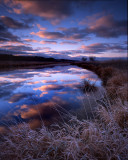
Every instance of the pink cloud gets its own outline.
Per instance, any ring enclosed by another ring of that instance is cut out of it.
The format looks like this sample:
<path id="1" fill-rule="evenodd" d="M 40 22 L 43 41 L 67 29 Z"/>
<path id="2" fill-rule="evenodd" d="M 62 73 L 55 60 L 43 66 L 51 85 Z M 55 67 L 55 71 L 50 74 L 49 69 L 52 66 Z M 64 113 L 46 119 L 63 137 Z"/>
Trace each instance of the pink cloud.
<path id="1" fill-rule="evenodd" d="M 46 30 L 48 28 L 43 27 L 39 24 L 37 24 L 37 27 L 41 30 Z"/>
<path id="2" fill-rule="evenodd" d="M 31 1 L 22 1 L 4 0 L 5 4 L 13 8 L 11 9 L 17 14 L 23 13 L 28 14 L 30 14 L 42 17 L 46 19 L 51 21 L 53 25 L 54 24 L 58 24 L 59 22 L 72 14 L 71 2 L 67 3 L 66 1 L 56 1 L 52 0 L 49 4 L 49 1 L 41 0 Z"/>
<path id="3" fill-rule="evenodd" d="M 27 42 L 31 42 L 36 43 L 39 41 L 32 39 L 23 39 Z"/>
<path id="4" fill-rule="evenodd" d="M 107 38 L 114 37 L 119 37 L 121 35 L 126 35 L 127 33 L 127 21 L 125 20 L 116 20 L 113 15 L 109 14 L 110 15 L 96 14 L 95 15 L 84 17 L 86 18 L 79 22 L 79 25 L 86 25 L 86 28 L 84 29 L 87 34 L 94 34 L 98 37 L 103 37 Z"/>
<path id="5" fill-rule="evenodd" d="M 46 92 L 44 91 L 55 90 L 59 90 L 63 88 L 64 87 L 60 85 L 59 87 L 59 85 L 55 85 L 54 83 L 54 85 L 50 84 L 51 85 L 45 85 L 38 88 L 34 88 L 33 90 L 38 90 L 42 91 Z"/>
<path id="6" fill-rule="evenodd" d="M 114 21 L 113 16 L 111 15 L 106 15 L 108 16 L 104 16 L 97 19 L 91 22 L 89 25 L 91 29 L 95 29 L 101 27 L 108 27 L 106 28 L 111 27 L 113 27 L 115 22 Z"/>
<path id="7" fill-rule="evenodd" d="M 21 14 L 21 10 L 16 8 L 13 9 L 16 14 Z"/>
<path id="8" fill-rule="evenodd" d="M 40 41 L 41 44 L 57 44 L 57 42 L 55 41 Z"/>
<path id="9" fill-rule="evenodd" d="M 43 83 L 56 83 L 58 81 L 56 80 L 42 80 Z"/>
<path id="10" fill-rule="evenodd" d="M 35 32 L 31 32 L 32 35 L 34 35 L 38 36 L 42 38 L 53 39 L 63 38 L 64 36 L 62 33 L 58 32 L 48 32 L 44 31 L 40 31 L 36 33 Z"/>

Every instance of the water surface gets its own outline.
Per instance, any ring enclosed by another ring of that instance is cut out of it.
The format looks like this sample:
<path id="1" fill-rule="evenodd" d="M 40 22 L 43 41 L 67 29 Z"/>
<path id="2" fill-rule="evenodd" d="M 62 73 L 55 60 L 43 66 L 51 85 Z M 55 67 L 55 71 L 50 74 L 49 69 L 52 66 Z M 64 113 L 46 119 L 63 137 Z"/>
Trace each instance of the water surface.
<path id="1" fill-rule="evenodd" d="M 81 92 L 80 87 L 84 79 L 89 80 L 93 83 L 94 81 L 98 87 L 101 85 L 101 81 L 98 78 L 93 72 L 74 66 L 56 66 L 52 68 L 34 69 L 22 69 L 0 73 L 0 126 L 7 124 L 11 125 L 26 121 L 30 123 L 31 127 L 34 128 L 41 125 L 41 119 L 44 123 L 48 124 L 54 121 L 58 115 L 65 110 L 77 109 L 77 108 L 81 107 L 82 103 L 82 99 L 85 98 L 85 94 Z"/>

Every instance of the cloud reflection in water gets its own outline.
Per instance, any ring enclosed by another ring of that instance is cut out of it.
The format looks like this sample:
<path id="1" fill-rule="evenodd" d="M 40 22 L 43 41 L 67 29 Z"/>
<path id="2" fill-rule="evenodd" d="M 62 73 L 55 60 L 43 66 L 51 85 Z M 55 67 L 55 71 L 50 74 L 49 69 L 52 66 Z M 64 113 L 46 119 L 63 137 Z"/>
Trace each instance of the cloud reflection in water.
<path id="1" fill-rule="evenodd" d="M 0 101 L 1 106 L 0 107 L 0 112 L 5 114 L 5 116 L 0 115 L 1 120 L 6 120 L 12 119 L 17 117 L 21 117 L 22 121 L 28 120 L 32 127 L 36 126 L 40 126 L 40 119 L 42 118 L 45 123 L 53 122 L 59 115 L 58 112 L 63 108 L 68 110 L 78 108 L 81 106 L 80 100 L 82 100 L 83 93 L 80 93 L 79 87 L 84 79 L 89 79 L 92 81 L 96 81 L 99 86 L 100 82 L 96 75 L 90 71 L 73 66 L 57 66 L 52 68 L 34 69 L 29 69 L 10 71 L 6 75 L 3 71 L 0 77 L 0 93 L 4 96 L 1 96 Z"/>

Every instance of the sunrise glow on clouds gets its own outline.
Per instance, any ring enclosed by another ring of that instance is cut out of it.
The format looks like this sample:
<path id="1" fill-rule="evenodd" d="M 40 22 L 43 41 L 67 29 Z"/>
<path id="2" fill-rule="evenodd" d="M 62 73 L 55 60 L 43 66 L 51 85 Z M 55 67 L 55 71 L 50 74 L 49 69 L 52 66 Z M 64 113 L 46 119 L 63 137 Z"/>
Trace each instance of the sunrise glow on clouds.
<path id="1" fill-rule="evenodd" d="M 3 0 L 5 1 L 0 1 L 1 5 L 0 6 L 0 53 L 5 53 L 10 51 L 10 53 L 21 54 L 26 55 L 28 54 L 42 56 L 57 58 L 75 59 L 79 59 L 84 56 L 109 57 L 126 57 L 127 55 L 127 0 L 119 0 L 107 1 L 109 0 L 100 1 L 96 0 L 92 1 L 87 0 L 81 1 L 77 1 L 73 0 L 69 1 L 63 0 L 48 0 L 25 1 Z"/>

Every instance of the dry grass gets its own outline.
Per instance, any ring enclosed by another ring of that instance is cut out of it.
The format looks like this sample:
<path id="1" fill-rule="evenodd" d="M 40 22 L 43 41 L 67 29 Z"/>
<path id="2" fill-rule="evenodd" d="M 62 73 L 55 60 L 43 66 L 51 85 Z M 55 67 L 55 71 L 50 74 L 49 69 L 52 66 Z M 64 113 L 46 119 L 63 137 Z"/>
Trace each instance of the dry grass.
<path id="1" fill-rule="evenodd" d="M 107 82 L 106 89 L 110 98 L 113 99 L 117 99 L 115 98 L 120 97 L 122 100 L 127 101 L 128 101 L 128 73 L 126 72 L 121 71 L 117 71 Z"/>
<path id="2" fill-rule="evenodd" d="M 112 60 L 101 62 L 101 64 L 103 67 L 107 67 L 107 66 L 115 68 L 115 69 L 124 70 L 126 71 L 128 67 L 128 59 L 124 60 L 118 59 L 120 60 Z"/>
<path id="3" fill-rule="evenodd" d="M 44 126 L 42 126 L 41 130 L 36 131 L 30 129 L 29 125 L 25 124 L 9 128 L 9 132 L 3 137 L 1 143 L 0 142 L 1 158 L 2 160 L 11 159 L 9 160 L 15 159 L 13 160 L 32 159 L 55 160 L 80 160 L 78 159 L 85 160 L 87 159 L 92 160 L 127 160 L 128 148 L 128 111 L 127 104 L 122 105 L 121 101 L 117 101 L 119 102 L 109 108 L 106 108 L 102 106 L 99 107 L 97 112 L 98 114 L 98 119 L 95 119 L 95 121 L 79 120 L 75 117 L 72 116 L 69 122 L 62 125 L 63 126 L 55 125 L 51 126 L 49 130 Z"/>
<path id="4" fill-rule="evenodd" d="M 122 79 L 128 77 L 127 68 L 128 70 L 128 61 L 126 60 L 113 60 L 109 61 L 102 62 L 86 63 L 74 63 L 74 64 L 86 69 L 88 69 L 96 73 L 103 82 L 103 85 L 106 86 L 107 86 L 107 83 L 109 79 L 114 77 L 116 75 L 117 77 L 115 78 L 120 79 L 120 73 L 122 76 L 122 72 L 125 73 L 126 76 L 124 78 L 124 74 L 122 78 Z M 128 81 L 128 78 L 127 79 Z"/>
<path id="5" fill-rule="evenodd" d="M 105 69 L 104 67 L 100 73 L 100 77 L 102 80 L 104 86 L 106 86 L 107 82 L 113 75 L 115 71 L 114 70 L 112 67 L 105 67 Z"/>

